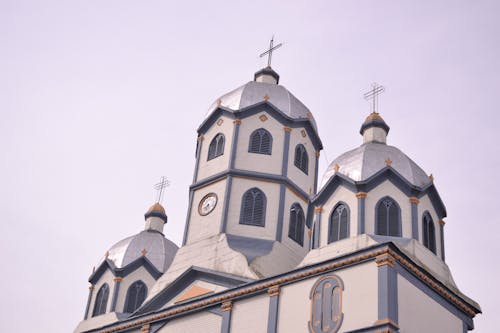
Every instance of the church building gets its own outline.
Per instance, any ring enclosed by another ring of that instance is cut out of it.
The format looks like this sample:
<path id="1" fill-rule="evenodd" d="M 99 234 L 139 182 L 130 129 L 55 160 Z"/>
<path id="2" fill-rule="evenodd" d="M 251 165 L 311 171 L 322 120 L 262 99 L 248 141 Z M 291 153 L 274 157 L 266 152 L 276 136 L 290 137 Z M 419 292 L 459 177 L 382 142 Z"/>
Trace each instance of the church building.
<path id="1" fill-rule="evenodd" d="M 390 127 L 375 108 L 360 125 L 360 146 L 346 152 L 335 159 L 321 178 L 318 174 L 318 160 L 323 146 L 313 114 L 301 101 L 279 83 L 279 74 L 269 66 L 255 73 L 254 79 L 217 99 L 198 128 L 193 180 L 189 190 L 189 202 L 183 240 L 180 248 L 166 237 L 167 212 L 158 201 L 146 211 L 144 229 L 110 247 L 89 278 L 90 284 L 87 305 L 82 305 L 83 317 L 74 333 L 107 333 L 116 332 L 139 333 L 283 333 L 390 332 L 413 333 L 430 332 L 463 333 L 473 329 L 473 317 L 481 311 L 479 305 L 457 288 L 445 260 L 445 207 L 430 175 L 399 149 L 386 143 Z M 375 87 L 370 97 L 375 98 L 381 87 Z"/>

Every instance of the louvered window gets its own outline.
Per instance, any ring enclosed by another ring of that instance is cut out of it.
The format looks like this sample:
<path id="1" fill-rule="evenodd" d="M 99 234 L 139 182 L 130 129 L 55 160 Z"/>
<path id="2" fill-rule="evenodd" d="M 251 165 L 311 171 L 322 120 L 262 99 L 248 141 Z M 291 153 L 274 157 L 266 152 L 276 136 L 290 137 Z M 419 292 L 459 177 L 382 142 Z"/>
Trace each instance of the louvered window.
<path id="1" fill-rule="evenodd" d="M 307 152 L 305 148 L 302 144 L 300 144 L 296 146 L 295 150 L 294 165 L 301 170 L 306 174 L 308 174 L 308 157 Z"/>
<path id="2" fill-rule="evenodd" d="M 270 133 L 266 130 L 262 128 L 256 130 L 251 134 L 250 139 L 249 148 L 249 152 L 254 153 L 271 155 L 272 147 L 272 137 Z"/>
<path id="3" fill-rule="evenodd" d="M 288 234 L 289 238 L 290 238 L 302 246 L 303 246 L 304 236 L 304 224 L 305 220 L 304 213 L 301 207 L 298 203 L 295 203 L 291 206 L 290 213 L 289 231 Z"/>
<path id="4" fill-rule="evenodd" d="M 103 284 L 100 288 L 97 294 L 92 315 L 93 317 L 101 315 L 105 313 L 109 296 L 109 288 L 108 284 Z"/>
<path id="5" fill-rule="evenodd" d="M 422 219 L 423 226 L 422 224 L 423 236 L 423 242 L 424 246 L 428 248 L 430 250 L 435 254 L 436 254 L 436 246 L 435 227 L 432 218 L 428 212 L 425 212 Z"/>
<path id="6" fill-rule="evenodd" d="M 328 243 L 334 242 L 345 238 L 349 237 L 349 212 L 347 206 L 344 204 L 338 204 L 335 209 L 334 209 L 330 218 L 329 230 Z"/>
<path id="7" fill-rule="evenodd" d="M 241 213 L 240 220 L 240 224 L 243 224 L 259 226 L 265 226 L 266 197 L 262 191 L 256 188 L 252 188 L 243 194 L 242 203 Z"/>
<path id="8" fill-rule="evenodd" d="M 386 197 L 379 202 L 377 206 L 376 216 L 377 220 L 376 229 L 376 233 L 379 235 L 394 236 L 401 237 L 401 232 L 400 209 L 396 202 L 392 198 Z"/>
<path id="9" fill-rule="evenodd" d="M 127 292 L 126 299 L 126 303 L 125 307 L 124 312 L 131 313 L 135 311 L 144 301 L 147 295 L 147 286 L 141 281 L 136 281 L 129 287 Z"/>
<path id="10" fill-rule="evenodd" d="M 214 137 L 209 146 L 208 157 L 207 161 L 215 158 L 221 155 L 223 155 L 224 151 L 224 148 L 225 140 L 224 136 L 221 132 Z"/>

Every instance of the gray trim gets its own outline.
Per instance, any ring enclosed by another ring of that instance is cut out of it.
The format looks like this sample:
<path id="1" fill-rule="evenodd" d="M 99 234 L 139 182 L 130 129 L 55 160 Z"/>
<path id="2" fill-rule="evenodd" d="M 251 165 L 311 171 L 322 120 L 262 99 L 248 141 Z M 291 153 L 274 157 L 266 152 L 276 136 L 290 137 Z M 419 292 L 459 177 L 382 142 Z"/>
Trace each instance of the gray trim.
<path id="1" fill-rule="evenodd" d="M 468 328 L 466 323 L 464 321 L 463 324 L 463 333 L 467 333 L 468 332 Z"/>
<path id="2" fill-rule="evenodd" d="M 316 215 L 316 225 L 315 225 L 317 229 L 314 236 L 315 236 L 314 243 L 314 248 L 319 248 L 320 244 L 320 240 L 321 224 L 321 212 L 317 212 Z"/>
<path id="3" fill-rule="evenodd" d="M 444 238 L 444 226 L 442 223 L 438 222 L 439 223 L 440 237 L 441 254 L 441 258 L 445 263 L 445 255 Z"/>
<path id="4" fill-rule="evenodd" d="M 230 332 L 231 318 L 232 310 L 227 310 L 222 312 L 222 316 L 221 333 L 228 333 Z"/>
<path id="5" fill-rule="evenodd" d="M 278 216 L 275 239 L 281 243 L 283 230 L 284 216 L 284 208 L 285 200 L 286 188 L 284 183 L 280 184 L 280 194 L 278 212 Z"/>
<path id="6" fill-rule="evenodd" d="M 229 165 L 229 169 L 233 169 L 234 167 L 237 151 L 239 132 L 240 124 L 241 123 L 238 122 L 234 123 L 233 131 L 233 135 L 231 147 L 230 158 Z"/>
<path id="7" fill-rule="evenodd" d="M 317 193 L 318 189 L 317 190 L 318 180 L 318 175 L 319 163 L 319 159 L 318 152 L 320 151 L 316 151 L 315 154 L 315 167 L 314 182 L 314 186 L 313 193 L 314 195 Z"/>
<path id="8" fill-rule="evenodd" d="M 385 264 L 378 267 L 378 319 L 380 320 L 389 319 L 398 325 L 398 295 L 397 274 L 395 269 L 388 264 Z"/>
<path id="9" fill-rule="evenodd" d="M 269 305 L 267 327 L 267 333 L 276 333 L 277 331 L 278 318 L 279 302 L 279 293 L 278 295 L 274 295 L 269 297 Z"/>
<path id="10" fill-rule="evenodd" d="M 124 267 L 118 269 L 111 260 L 107 259 L 102 262 L 89 278 L 89 282 L 94 285 L 104 273 L 108 268 L 114 276 L 119 277 L 125 277 L 140 267 L 144 267 L 151 275 L 156 281 L 162 274 L 151 262 L 147 257 L 141 256 L 135 260 Z"/>
<path id="11" fill-rule="evenodd" d="M 305 201 L 310 201 L 310 196 L 308 194 L 292 181 L 289 178 L 278 175 L 245 170 L 237 169 L 229 169 L 208 177 L 190 186 L 190 190 L 196 190 L 230 175 L 235 176 L 247 177 L 268 180 L 273 181 L 279 183 L 284 183 L 289 186 L 300 195 L 302 196 Z"/>
<path id="12" fill-rule="evenodd" d="M 197 139 L 196 156 L 195 167 L 193 177 L 193 182 L 194 184 L 197 180 L 199 165 L 200 161 L 200 157 L 203 143 L 204 140 L 201 140 L 199 136 Z"/>
<path id="13" fill-rule="evenodd" d="M 186 245 L 188 233 L 190 222 L 190 218 L 192 210 L 193 199 L 194 195 L 194 190 L 190 189 L 189 197 L 189 201 L 187 215 L 186 220 L 183 237 L 182 246 Z"/>
<path id="14" fill-rule="evenodd" d="M 84 316 L 84 320 L 87 320 L 89 317 L 89 313 L 91 301 L 93 293 L 94 288 L 93 284 L 89 289 L 89 293 L 87 303 L 85 312 Z"/>
<path id="15" fill-rule="evenodd" d="M 121 282 L 119 279 L 118 282 L 115 278 L 114 283 L 115 281 L 114 285 L 113 294 L 111 304 L 111 308 L 110 312 L 115 312 L 116 308 L 117 299 Z"/>
<path id="16" fill-rule="evenodd" d="M 289 158 L 289 154 L 290 136 L 290 132 L 285 130 L 284 144 L 283 151 L 282 170 L 282 176 L 287 177 Z"/>
<path id="17" fill-rule="evenodd" d="M 357 234 L 360 235 L 365 233 L 365 222 L 366 218 L 365 217 L 366 197 L 362 196 L 358 196 L 358 219 L 357 224 L 358 222 L 357 229 Z"/>
<path id="18" fill-rule="evenodd" d="M 229 202 L 231 194 L 232 186 L 232 179 L 233 177 L 229 175 L 226 180 L 226 184 L 224 202 L 223 206 L 221 223 L 220 228 L 220 233 L 225 233 L 227 225 L 228 214 L 229 206 Z"/>
<path id="19" fill-rule="evenodd" d="M 366 327 L 345 332 L 346 333 L 370 333 L 391 332 L 399 332 L 399 328 L 395 326 L 390 323 L 384 323 L 380 324 L 376 324 L 372 326 Z"/>
<path id="20" fill-rule="evenodd" d="M 413 273 L 409 272 L 407 269 L 396 263 L 395 268 L 398 274 L 404 278 L 414 286 L 421 291 L 427 296 L 439 304 L 447 310 L 453 314 L 461 320 L 466 324 L 469 330 L 472 330 L 474 327 L 472 318 L 467 315 L 454 305 L 449 302 L 441 296 L 431 289 L 418 278 L 413 275 Z M 451 292 L 453 295 L 457 296 L 455 293 Z"/>
<path id="21" fill-rule="evenodd" d="M 412 238 L 418 240 L 419 240 L 418 223 L 418 206 L 416 202 L 411 202 L 411 211 L 412 231 Z"/>

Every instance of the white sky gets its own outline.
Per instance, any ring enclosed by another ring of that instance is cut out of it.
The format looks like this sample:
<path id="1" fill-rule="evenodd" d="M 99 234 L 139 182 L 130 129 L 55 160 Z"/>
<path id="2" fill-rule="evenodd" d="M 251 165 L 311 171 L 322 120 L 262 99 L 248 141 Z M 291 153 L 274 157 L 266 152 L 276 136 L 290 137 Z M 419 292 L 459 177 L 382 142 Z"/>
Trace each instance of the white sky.
<path id="1" fill-rule="evenodd" d="M 374 80 L 387 87 L 381 99 L 381 114 L 392 128 L 387 141 L 403 150 L 427 172 L 431 173 L 448 211 L 445 229 L 447 261 L 461 290 L 481 304 L 484 314 L 476 317 L 476 332 L 496 332 L 500 305 L 496 283 L 500 272 L 498 235 L 500 228 L 497 211 L 500 173 L 498 98 L 500 94 L 500 2 L 494 1 L 178 1 L 44 1 L 0 0 L 0 254 L 3 265 L 1 272 L 0 320 L 3 332 L 33 332 L 71 332 L 84 316 L 90 271 L 112 244 L 143 229 L 143 214 L 155 198 L 153 186 L 163 174 L 173 181 L 163 200 L 169 216 L 165 235 L 180 244 L 187 210 L 188 188 L 193 174 L 196 131 L 211 103 L 223 94 L 252 79 L 253 73 L 266 64 L 258 56 L 267 46 L 272 33 L 284 45 L 273 57 L 273 67 L 281 74 L 281 82 L 312 110 L 325 148 L 321 157 L 320 176 L 337 155 L 362 143 L 358 130 L 370 107 L 361 97 Z"/>

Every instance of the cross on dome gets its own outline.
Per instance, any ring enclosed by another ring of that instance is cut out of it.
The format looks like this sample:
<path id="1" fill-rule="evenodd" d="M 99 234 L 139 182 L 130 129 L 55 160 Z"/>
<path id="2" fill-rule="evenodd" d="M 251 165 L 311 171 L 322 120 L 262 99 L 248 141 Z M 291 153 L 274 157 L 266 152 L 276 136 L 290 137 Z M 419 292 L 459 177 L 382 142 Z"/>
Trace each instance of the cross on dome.
<path id="1" fill-rule="evenodd" d="M 159 183 L 155 184 L 154 187 L 157 191 L 157 198 L 156 202 L 159 203 L 161 202 L 162 196 L 165 188 L 169 186 L 170 184 L 170 183 L 166 177 L 162 176 Z"/>
<path id="2" fill-rule="evenodd" d="M 269 49 L 264 52 L 261 54 L 260 55 L 261 58 L 266 55 L 268 55 L 268 67 L 271 67 L 272 53 L 275 50 L 282 46 L 282 43 L 278 43 L 280 44 L 274 46 L 274 35 L 273 35 L 270 41 Z"/>
<path id="3" fill-rule="evenodd" d="M 369 101 L 370 99 L 372 102 L 372 113 L 378 113 L 378 95 L 379 95 L 385 91 L 385 87 L 378 84 L 377 83 L 373 83 L 372 85 L 372 89 L 364 94 L 364 96 L 365 100 Z"/>

